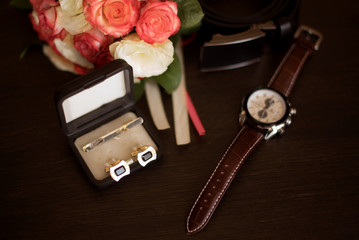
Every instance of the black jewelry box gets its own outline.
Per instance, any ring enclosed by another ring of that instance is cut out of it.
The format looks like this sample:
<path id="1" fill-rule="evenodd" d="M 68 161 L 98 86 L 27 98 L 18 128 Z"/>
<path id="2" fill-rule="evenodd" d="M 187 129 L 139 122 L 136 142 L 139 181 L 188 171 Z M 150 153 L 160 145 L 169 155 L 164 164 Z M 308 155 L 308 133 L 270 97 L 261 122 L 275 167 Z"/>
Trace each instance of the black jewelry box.
<path id="1" fill-rule="evenodd" d="M 93 184 L 99 187 L 104 187 L 116 182 L 110 173 L 106 171 L 106 167 L 113 166 L 117 160 L 129 160 L 126 169 L 129 167 L 130 175 L 139 169 L 143 168 L 143 161 L 136 161 L 135 156 L 136 149 L 145 146 L 151 146 L 155 151 L 154 159 L 158 159 L 161 154 L 160 141 L 154 130 L 153 124 L 142 115 L 135 105 L 134 100 L 134 89 L 132 68 L 124 61 L 119 59 L 111 62 L 85 75 L 79 77 L 69 82 L 56 91 L 55 95 L 55 99 L 59 120 L 64 133 L 72 150 L 87 174 Z M 108 140 L 86 152 L 84 147 L 90 143 L 94 143 L 102 137 L 117 131 L 119 128 L 120 134 Z M 126 123 L 138 118 L 143 118 L 143 124 L 139 124 L 135 127 L 123 129 Z"/>

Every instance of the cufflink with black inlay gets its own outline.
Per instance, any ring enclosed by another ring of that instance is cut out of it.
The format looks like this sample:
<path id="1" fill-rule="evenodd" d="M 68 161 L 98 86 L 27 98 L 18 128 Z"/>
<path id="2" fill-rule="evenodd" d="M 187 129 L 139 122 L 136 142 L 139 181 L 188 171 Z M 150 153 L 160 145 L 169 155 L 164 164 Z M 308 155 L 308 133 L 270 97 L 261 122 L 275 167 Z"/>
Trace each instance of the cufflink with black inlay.
<path id="1" fill-rule="evenodd" d="M 157 155 L 156 151 L 152 146 L 144 145 L 145 146 L 138 147 L 135 151 L 131 153 L 131 158 L 127 160 L 112 160 L 112 163 L 110 163 L 106 166 L 105 171 L 110 173 L 110 176 L 117 182 L 124 177 L 130 174 L 130 166 L 136 162 L 137 162 L 143 167 L 144 167 L 149 163 L 157 159 Z"/>

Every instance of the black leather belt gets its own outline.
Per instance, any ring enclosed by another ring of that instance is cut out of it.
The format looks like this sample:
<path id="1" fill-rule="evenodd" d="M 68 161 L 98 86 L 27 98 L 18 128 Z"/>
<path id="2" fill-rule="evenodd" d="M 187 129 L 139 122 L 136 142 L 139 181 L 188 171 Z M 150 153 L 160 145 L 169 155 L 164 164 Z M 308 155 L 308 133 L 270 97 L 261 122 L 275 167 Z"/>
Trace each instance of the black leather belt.
<path id="1" fill-rule="evenodd" d="M 201 71 L 213 71 L 233 69 L 249 65 L 259 61 L 264 46 L 271 46 L 277 48 L 283 48 L 288 45 L 297 27 L 298 12 L 301 0 L 228 0 L 224 1 L 212 0 L 199 0 L 205 14 L 199 36 L 200 35 L 204 43 L 201 49 L 200 59 Z"/>

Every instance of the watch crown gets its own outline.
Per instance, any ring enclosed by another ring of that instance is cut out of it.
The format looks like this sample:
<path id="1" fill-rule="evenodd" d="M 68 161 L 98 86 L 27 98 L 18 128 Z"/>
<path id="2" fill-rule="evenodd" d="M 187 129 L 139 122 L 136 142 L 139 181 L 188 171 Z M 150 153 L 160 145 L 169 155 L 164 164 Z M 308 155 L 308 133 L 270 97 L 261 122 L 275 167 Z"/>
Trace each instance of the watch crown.
<path id="1" fill-rule="evenodd" d="M 291 116 L 292 115 L 296 115 L 297 112 L 295 108 L 291 108 L 290 111 Z"/>

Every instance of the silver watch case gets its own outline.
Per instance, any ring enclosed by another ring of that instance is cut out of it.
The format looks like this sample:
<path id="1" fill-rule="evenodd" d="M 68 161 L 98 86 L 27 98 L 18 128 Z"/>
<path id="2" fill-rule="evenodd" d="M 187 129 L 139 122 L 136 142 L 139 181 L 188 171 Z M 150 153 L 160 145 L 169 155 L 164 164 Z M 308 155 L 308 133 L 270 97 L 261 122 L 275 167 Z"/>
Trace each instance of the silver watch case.
<path id="1" fill-rule="evenodd" d="M 257 89 L 251 92 L 245 97 L 243 98 L 242 105 L 241 114 L 240 112 L 239 121 L 241 127 L 244 123 L 247 123 L 252 126 L 265 133 L 265 135 L 264 139 L 266 140 L 270 139 L 276 135 L 281 134 L 283 134 L 288 126 L 290 125 L 292 121 L 292 117 L 296 114 L 296 109 L 291 107 L 291 106 L 286 97 L 281 93 L 273 89 L 267 88 L 260 88 L 263 89 L 269 89 L 278 93 L 285 100 L 286 106 L 286 111 L 283 117 L 279 120 L 273 123 L 267 124 L 258 121 L 251 116 L 247 108 L 247 104 L 249 96 L 256 91 L 260 90 L 261 89 Z"/>

